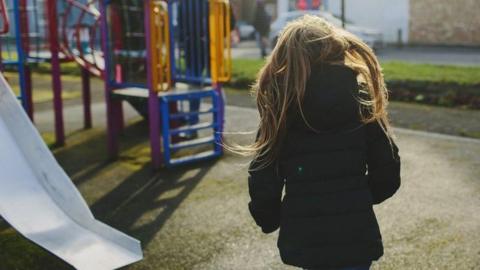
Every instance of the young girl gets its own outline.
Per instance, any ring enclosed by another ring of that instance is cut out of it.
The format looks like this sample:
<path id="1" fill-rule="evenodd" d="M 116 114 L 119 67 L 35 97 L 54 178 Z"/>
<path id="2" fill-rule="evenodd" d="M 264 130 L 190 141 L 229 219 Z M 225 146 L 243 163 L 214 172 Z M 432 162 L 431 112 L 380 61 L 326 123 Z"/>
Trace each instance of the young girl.
<path id="1" fill-rule="evenodd" d="M 255 144 L 237 149 L 255 155 L 249 169 L 249 189 L 251 200 L 249 207 L 251 214 L 264 233 L 270 233 L 280 228 L 278 244 L 282 261 L 287 264 L 309 269 L 369 269 L 372 261 L 377 260 L 383 255 L 382 240 L 372 205 L 380 203 L 393 195 L 400 186 L 400 159 L 387 117 L 387 92 L 380 66 L 372 50 L 357 37 L 315 16 L 306 16 L 288 24 L 280 36 L 277 44 L 261 71 L 253 88 L 261 118 Z M 285 194 L 282 200 L 282 192 L 285 185 Z"/>

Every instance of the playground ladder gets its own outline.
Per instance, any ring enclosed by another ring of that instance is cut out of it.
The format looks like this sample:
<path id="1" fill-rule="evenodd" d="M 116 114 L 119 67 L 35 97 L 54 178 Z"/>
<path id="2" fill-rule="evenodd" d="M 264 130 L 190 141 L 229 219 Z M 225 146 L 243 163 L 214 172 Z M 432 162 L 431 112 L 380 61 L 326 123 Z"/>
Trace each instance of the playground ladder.
<path id="1" fill-rule="evenodd" d="M 213 90 L 199 90 L 186 93 L 165 95 L 161 97 L 160 102 L 162 122 L 163 154 L 163 159 L 164 163 L 167 167 L 217 157 L 222 154 L 221 135 L 222 120 L 219 114 L 220 98 L 217 92 Z M 211 97 L 212 105 L 211 109 L 203 111 L 200 109 L 197 111 L 182 111 L 171 113 L 169 109 L 170 102 L 175 102 L 199 100 Z M 204 145 L 209 145 L 213 147 L 209 150 L 179 158 L 172 158 L 172 152 L 182 149 L 198 147 Z M 193 134 L 206 129 L 210 129 L 214 133 L 210 136 L 202 137 L 181 142 L 173 142 L 173 139 L 182 134 L 188 135 Z M 170 124 L 172 121 L 198 119 L 204 114 L 212 114 L 212 121 L 206 122 L 188 121 L 193 123 L 174 128 Z"/>

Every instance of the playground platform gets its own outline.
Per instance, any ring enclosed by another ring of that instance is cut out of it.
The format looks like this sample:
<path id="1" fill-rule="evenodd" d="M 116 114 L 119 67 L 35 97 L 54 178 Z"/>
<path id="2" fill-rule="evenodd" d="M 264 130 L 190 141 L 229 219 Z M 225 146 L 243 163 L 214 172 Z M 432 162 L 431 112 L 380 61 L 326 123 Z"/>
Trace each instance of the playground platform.
<path id="1" fill-rule="evenodd" d="M 126 107 L 125 117 L 129 123 L 122 137 L 122 147 L 119 160 L 115 162 L 108 162 L 108 156 L 105 152 L 106 135 L 103 128 L 105 109 L 102 104 L 94 104 L 92 108 L 97 128 L 87 131 L 75 131 L 82 127 L 81 119 L 66 125 L 69 142 L 66 147 L 54 150 L 56 157 L 82 193 L 97 218 L 141 240 L 144 250 L 145 260 L 126 269 L 292 269 L 281 264 L 276 247 L 276 234 L 265 236 L 255 227 L 246 207 L 248 200 L 246 180 L 246 166 L 248 159 L 227 154 L 221 159 L 154 172 L 150 166 L 148 137 L 145 132 L 148 128 L 130 107 Z M 398 195 L 376 209 L 385 242 L 385 255 L 380 262 L 374 264 L 374 269 L 473 269 L 480 264 L 478 257 L 480 245 L 475 235 L 479 235 L 480 185 L 478 178 L 480 170 L 480 140 L 400 129 L 396 129 L 403 168 L 402 175 L 403 183 Z M 251 130 L 255 129 L 257 116 L 254 109 L 227 106 L 226 132 Z M 19 246 L 28 253 L 21 256 L 30 256 L 32 262 L 44 262 L 39 269 L 61 269 L 56 258 L 42 251 L 33 253 L 32 245 L 23 239 L 21 244 L 9 245 L 8 240 L 0 245 L 3 254 L 13 254 Z M 51 123 L 49 111 L 38 112 L 37 125 L 46 130 Z M 243 143 L 250 141 L 253 135 L 237 135 L 227 134 L 227 139 Z M 66 108 L 66 114 L 80 115 L 81 105 Z"/>

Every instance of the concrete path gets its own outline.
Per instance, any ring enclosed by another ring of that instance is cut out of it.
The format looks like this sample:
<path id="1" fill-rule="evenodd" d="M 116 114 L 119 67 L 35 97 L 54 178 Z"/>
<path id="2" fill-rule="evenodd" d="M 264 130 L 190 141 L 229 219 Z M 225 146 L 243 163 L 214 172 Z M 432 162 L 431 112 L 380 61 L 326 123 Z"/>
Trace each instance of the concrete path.
<path id="1" fill-rule="evenodd" d="M 443 64 L 447 65 L 476 66 L 480 65 L 480 48 L 456 47 L 405 47 L 401 48 L 393 47 L 386 47 L 377 51 L 377 55 L 381 61 L 403 61 L 415 63 Z M 252 41 L 246 41 L 239 44 L 232 51 L 233 58 L 260 58 L 260 50 L 256 47 L 256 43 Z"/>
<path id="2" fill-rule="evenodd" d="M 415 63 L 422 63 L 446 65 L 473 66 L 480 66 L 480 48 L 456 47 L 425 47 L 421 46 L 419 47 L 405 47 L 401 48 L 391 47 L 380 49 L 377 53 L 381 61 L 403 61 Z"/>
<path id="3" fill-rule="evenodd" d="M 64 108 L 65 132 L 70 133 L 84 129 L 83 128 L 83 105 L 77 103 L 73 105 Z M 52 110 L 43 109 L 35 111 L 34 117 L 36 126 L 41 133 L 54 133 L 54 114 Z M 93 126 L 100 127 L 106 127 L 106 109 L 104 103 L 93 103 L 91 107 Z M 136 111 L 128 104 L 124 102 L 124 116 L 127 121 L 136 117 L 138 118 Z"/>
<path id="4" fill-rule="evenodd" d="M 119 160 L 112 163 L 106 162 L 105 135 L 103 128 L 73 133 L 68 139 L 67 147 L 55 151 L 57 158 L 77 185 L 98 218 L 119 229 L 141 239 L 145 254 L 145 260 L 127 269 L 294 269 L 281 264 L 276 245 L 276 235 L 263 235 L 255 226 L 247 211 L 248 196 L 246 178 L 246 165 L 249 159 L 227 154 L 219 160 L 155 173 L 150 168 L 146 123 L 135 121 L 139 118 L 129 109 L 127 117 L 131 123 L 122 137 L 122 153 Z M 374 269 L 477 269 L 480 262 L 480 140 L 401 129 L 396 129 L 402 162 L 402 186 L 396 197 L 375 208 L 384 238 L 385 256 L 374 264 Z M 227 110 L 227 141 L 243 143 L 251 142 L 253 134 L 238 134 L 234 132 L 253 131 L 257 124 L 257 113 L 254 109 L 229 106 Z M 37 122 L 42 129 L 48 127 L 49 117 L 39 116 Z M 77 115 L 77 107 L 67 108 L 66 116 Z M 94 111 L 104 112 L 103 105 L 94 105 Z M 81 127 L 77 122 L 67 126 L 74 130 Z M 100 127 L 103 122 L 100 115 L 96 120 L 96 127 Z"/>

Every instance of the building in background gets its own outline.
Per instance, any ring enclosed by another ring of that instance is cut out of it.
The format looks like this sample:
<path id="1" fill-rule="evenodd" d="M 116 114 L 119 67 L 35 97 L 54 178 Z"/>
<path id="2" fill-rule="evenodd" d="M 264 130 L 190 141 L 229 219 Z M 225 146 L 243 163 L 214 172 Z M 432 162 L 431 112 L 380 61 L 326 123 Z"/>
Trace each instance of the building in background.
<path id="1" fill-rule="evenodd" d="M 409 38 L 411 43 L 420 44 L 457 45 L 480 46 L 480 17 L 478 13 L 480 12 L 480 0 L 410 0 L 410 33 Z"/>

